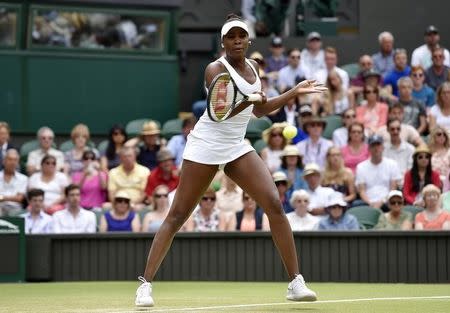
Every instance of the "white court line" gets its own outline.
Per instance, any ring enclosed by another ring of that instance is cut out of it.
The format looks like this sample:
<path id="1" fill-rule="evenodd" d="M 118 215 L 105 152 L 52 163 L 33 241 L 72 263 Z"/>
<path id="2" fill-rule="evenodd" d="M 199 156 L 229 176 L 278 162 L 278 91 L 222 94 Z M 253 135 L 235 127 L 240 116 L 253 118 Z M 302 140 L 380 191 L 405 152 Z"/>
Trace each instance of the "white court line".
<path id="1" fill-rule="evenodd" d="M 294 305 L 306 305 L 336 303 L 370 302 L 371 301 L 387 301 L 410 300 L 450 300 L 450 296 L 425 296 L 421 297 L 395 297 L 373 298 L 340 299 L 336 300 L 324 300 L 312 302 L 290 302 L 268 303 L 249 304 L 233 305 L 208 306 L 202 307 L 169 308 L 154 309 L 152 308 L 138 308 L 131 310 L 123 311 L 119 309 L 104 309 L 90 310 L 90 312 L 116 312 L 127 313 L 150 312 L 179 312 L 192 311 L 215 310 L 255 307 L 273 306 Z M 81 312 L 79 311 L 69 311 L 72 312 Z"/>

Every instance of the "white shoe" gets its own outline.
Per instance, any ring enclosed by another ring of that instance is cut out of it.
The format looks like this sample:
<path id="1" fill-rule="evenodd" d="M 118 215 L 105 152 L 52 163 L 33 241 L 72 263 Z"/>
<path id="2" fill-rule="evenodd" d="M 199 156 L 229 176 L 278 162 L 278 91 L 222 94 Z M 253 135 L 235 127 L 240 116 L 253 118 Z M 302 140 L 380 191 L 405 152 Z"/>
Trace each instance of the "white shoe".
<path id="1" fill-rule="evenodd" d="M 141 307 L 150 307 L 154 306 L 154 302 L 152 296 L 152 287 L 151 283 L 146 281 L 144 277 L 140 276 L 138 278 L 142 283 L 138 288 L 136 292 L 136 294 L 135 305 Z"/>
<path id="2" fill-rule="evenodd" d="M 286 298 L 289 300 L 294 301 L 315 301 L 317 300 L 317 296 L 315 292 L 309 289 L 306 285 L 304 279 L 301 274 L 299 274 L 288 284 L 287 294 Z"/>

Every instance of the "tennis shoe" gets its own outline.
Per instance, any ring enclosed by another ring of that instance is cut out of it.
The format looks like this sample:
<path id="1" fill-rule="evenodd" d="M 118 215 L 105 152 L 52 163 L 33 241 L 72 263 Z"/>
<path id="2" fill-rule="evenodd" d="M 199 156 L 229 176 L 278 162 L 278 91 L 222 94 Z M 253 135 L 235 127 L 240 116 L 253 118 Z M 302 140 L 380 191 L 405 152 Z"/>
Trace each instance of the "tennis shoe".
<path id="1" fill-rule="evenodd" d="M 317 296 L 315 292 L 309 289 L 306 285 L 304 279 L 301 274 L 299 274 L 289 283 L 287 291 L 287 297 L 286 295 L 287 300 L 296 301 L 315 301 L 317 300 Z"/>
<path id="2" fill-rule="evenodd" d="M 138 288 L 136 292 L 136 294 L 135 305 L 141 307 L 150 307 L 154 306 L 154 302 L 152 296 L 152 287 L 151 283 L 146 281 L 144 277 L 140 276 L 138 278 L 142 283 Z"/>

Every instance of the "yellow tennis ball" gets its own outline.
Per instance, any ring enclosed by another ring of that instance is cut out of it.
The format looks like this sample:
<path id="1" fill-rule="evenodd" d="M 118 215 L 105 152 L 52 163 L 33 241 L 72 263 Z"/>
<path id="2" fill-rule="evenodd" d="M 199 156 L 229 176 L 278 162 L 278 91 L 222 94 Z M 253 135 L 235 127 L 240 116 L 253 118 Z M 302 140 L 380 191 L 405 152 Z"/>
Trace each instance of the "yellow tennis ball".
<path id="1" fill-rule="evenodd" d="M 294 138 L 297 134 L 297 128 L 295 126 L 289 125 L 284 128 L 282 133 L 283 135 L 286 139 L 290 139 Z"/>

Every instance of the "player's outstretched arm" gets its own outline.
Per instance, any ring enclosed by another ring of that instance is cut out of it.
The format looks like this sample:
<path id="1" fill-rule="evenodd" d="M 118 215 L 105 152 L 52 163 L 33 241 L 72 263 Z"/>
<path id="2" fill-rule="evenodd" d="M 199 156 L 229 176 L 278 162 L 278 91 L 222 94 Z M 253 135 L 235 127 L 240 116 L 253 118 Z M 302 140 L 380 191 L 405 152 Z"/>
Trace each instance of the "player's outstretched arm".
<path id="1" fill-rule="evenodd" d="M 293 98 L 295 98 L 301 95 L 315 93 L 321 93 L 327 90 L 327 88 L 314 80 L 304 80 L 286 92 L 278 96 L 269 99 L 265 102 L 263 101 L 260 105 L 256 104 L 254 107 L 253 112 L 255 116 L 260 117 L 268 114 L 280 108 Z"/>

